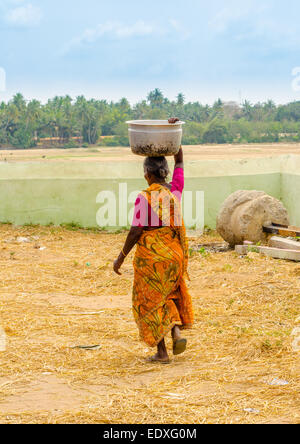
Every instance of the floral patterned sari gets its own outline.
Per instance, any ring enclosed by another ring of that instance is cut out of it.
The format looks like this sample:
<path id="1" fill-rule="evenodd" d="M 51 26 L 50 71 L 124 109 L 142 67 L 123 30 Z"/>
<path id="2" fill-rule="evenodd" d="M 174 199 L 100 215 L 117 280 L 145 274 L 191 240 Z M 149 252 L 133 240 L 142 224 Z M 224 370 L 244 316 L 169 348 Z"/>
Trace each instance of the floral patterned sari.
<path id="1" fill-rule="evenodd" d="M 163 227 L 154 230 L 144 231 L 138 243 L 134 261 L 133 311 L 135 320 L 138 326 L 141 340 L 151 347 L 155 347 L 176 324 L 183 329 L 191 328 L 193 321 L 193 312 L 191 298 L 185 280 L 187 276 L 188 250 L 185 228 L 182 217 L 179 199 L 165 187 L 159 184 L 152 184 L 147 190 L 142 193 L 155 213 L 163 223 Z"/>

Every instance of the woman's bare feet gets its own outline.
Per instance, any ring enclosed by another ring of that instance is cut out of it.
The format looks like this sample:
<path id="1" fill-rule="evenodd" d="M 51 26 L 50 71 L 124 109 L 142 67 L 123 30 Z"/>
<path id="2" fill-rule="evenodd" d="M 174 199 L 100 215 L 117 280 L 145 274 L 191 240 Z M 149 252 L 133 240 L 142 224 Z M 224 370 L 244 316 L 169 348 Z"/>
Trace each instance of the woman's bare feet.
<path id="1" fill-rule="evenodd" d="M 169 363 L 170 361 L 167 351 L 165 343 L 165 341 L 164 339 L 158 344 L 157 349 L 157 354 L 149 358 L 148 359 L 149 362 L 156 362 L 165 363 Z"/>
<path id="2" fill-rule="evenodd" d="M 157 352 L 157 354 L 151 357 L 147 358 L 147 361 L 150 362 L 156 362 L 166 364 L 170 363 L 170 360 L 167 354 L 167 357 L 161 357 Z"/>

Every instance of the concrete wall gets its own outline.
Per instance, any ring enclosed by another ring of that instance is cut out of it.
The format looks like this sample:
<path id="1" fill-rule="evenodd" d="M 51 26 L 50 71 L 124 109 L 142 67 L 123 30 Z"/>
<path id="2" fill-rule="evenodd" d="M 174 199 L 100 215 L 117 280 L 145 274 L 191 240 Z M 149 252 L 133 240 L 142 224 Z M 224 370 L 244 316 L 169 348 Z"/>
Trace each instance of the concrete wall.
<path id="1" fill-rule="evenodd" d="M 291 155 L 283 161 L 282 165 L 281 182 L 281 189 L 282 199 L 285 205 L 289 212 L 291 224 L 295 225 L 300 226 L 300 156 Z"/>
<path id="2" fill-rule="evenodd" d="M 40 162 L 0 162 L 0 221 L 13 223 L 19 225 L 31 223 L 36 224 L 50 224 L 74 223 L 86 227 L 97 227 L 96 215 L 101 205 L 96 202 L 98 193 L 104 190 L 113 191 L 117 197 L 117 222 L 119 217 L 119 206 L 118 197 L 120 184 L 127 184 L 127 194 L 147 188 L 143 177 L 142 158 L 134 162 L 82 162 L 78 161 Z M 196 191 L 204 191 L 204 224 L 214 229 L 217 214 L 222 203 L 230 194 L 239 189 L 254 189 L 261 190 L 283 201 L 290 211 L 292 223 L 300 225 L 299 193 L 300 187 L 300 156 L 279 156 L 238 160 L 212 160 L 188 161 L 185 168 L 186 182 L 185 191 L 193 191 L 192 202 L 190 194 L 186 196 L 186 209 L 192 203 L 195 210 Z M 194 226 L 191 215 L 186 214 L 189 226 Z M 126 224 L 122 220 L 121 227 Z"/>

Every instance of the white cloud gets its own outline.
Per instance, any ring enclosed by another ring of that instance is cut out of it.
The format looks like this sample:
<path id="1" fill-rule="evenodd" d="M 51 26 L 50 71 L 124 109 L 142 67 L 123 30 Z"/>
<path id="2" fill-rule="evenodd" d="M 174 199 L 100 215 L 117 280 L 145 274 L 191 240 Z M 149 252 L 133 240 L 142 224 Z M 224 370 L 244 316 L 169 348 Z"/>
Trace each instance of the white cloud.
<path id="1" fill-rule="evenodd" d="M 261 8 L 258 7 L 258 5 L 250 4 L 246 2 L 242 3 L 238 1 L 234 0 L 227 3 L 227 5 L 217 13 L 209 23 L 209 28 L 215 33 L 222 33 L 228 30 L 232 24 L 247 19 L 255 23 L 257 17 L 257 13 L 261 12 Z"/>
<path id="2" fill-rule="evenodd" d="M 278 49 L 294 49 L 298 48 L 300 41 L 298 30 L 298 23 L 297 26 L 291 21 L 290 12 L 277 10 L 277 14 L 274 14 L 274 7 L 268 2 L 262 3 L 255 0 L 242 3 L 238 0 L 228 0 L 227 6 L 220 10 L 209 23 L 209 29 L 212 35 L 219 36 L 226 33 L 229 37 L 238 41 L 261 41 L 262 46 Z"/>
<path id="3" fill-rule="evenodd" d="M 84 46 L 84 45 L 93 43 L 100 39 L 101 37 L 106 36 L 113 39 L 120 39 L 134 37 L 140 37 L 147 36 L 153 34 L 155 30 L 153 26 L 144 22 L 145 21 L 140 20 L 131 26 L 128 26 L 116 21 L 110 21 L 103 24 L 100 24 L 94 28 L 90 28 L 85 30 L 81 35 L 73 39 L 63 48 L 62 53 L 66 53 L 74 48 Z"/>
<path id="4" fill-rule="evenodd" d="M 178 21 L 171 19 L 168 24 L 164 27 L 145 22 L 144 20 L 140 20 L 131 25 L 127 25 L 117 21 L 109 21 L 105 23 L 97 25 L 96 27 L 87 29 L 80 35 L 74 38 L 65 45 L 60 52 L 61 56 L 77 48 L 84 47 L 93 43 L 104 37 L 114 40 L 120 40 L 128 38 L 140 38 L 152 35 L 159 36 L 167 35 L 175 31 L 181 34 L 181 38 L 187 39 L 189 35 L 186 30 L 182 27 Z"/>
<path id="5" fill-rule="evenodd" d="M 14 4 L 20 4 L 20 6 L 10 9 L 6 12 L 5 17 L 6 22 L 14 26 L 29 27 L 34 26 L 39 24 L 42 18 L 42 12 L 40 8 L 35 6 L 30 3 L 23 5 L 21 0 L 14 0 Z"/>
<path id="6" fill-rule="evenodd" d="M 191 32 L 186 29 L 178 20 L 174 19 L 170 19 L 169 22 L 171 26 L 179 35 L 179 37 L 185 40 L 189 38 L 191 36 Z"/>

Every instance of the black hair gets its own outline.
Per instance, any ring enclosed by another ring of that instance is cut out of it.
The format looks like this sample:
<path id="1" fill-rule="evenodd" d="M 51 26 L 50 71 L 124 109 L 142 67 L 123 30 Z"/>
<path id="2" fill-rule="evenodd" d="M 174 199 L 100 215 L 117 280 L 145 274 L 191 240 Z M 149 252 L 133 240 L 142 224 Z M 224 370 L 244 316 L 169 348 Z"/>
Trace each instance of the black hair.
<path id="1" fill-rule="evenodd" d="M 161 180 L 165 180 L 169 174 L 169 168 L 168 163 L 165 157 L 147 157 L 144 162 L 144 166 L 148 173 L 149 173 L 153 175 L 157 178 Z"/>

